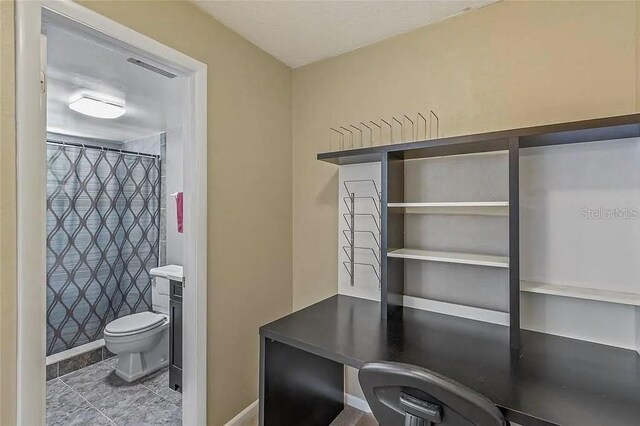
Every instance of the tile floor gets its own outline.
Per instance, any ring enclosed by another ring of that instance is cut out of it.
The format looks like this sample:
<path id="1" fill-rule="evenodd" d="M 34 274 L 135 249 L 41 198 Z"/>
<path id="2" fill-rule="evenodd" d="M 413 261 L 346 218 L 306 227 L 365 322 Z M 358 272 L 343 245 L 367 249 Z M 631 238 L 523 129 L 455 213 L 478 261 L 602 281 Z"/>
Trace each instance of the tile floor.
<path id="1" fill-rule="evenodd" d="M 346 405 L 344 409 L 341 413 L 331 424 L 330 426 L 377 426 L 379 425 L 375 418 L 371 413 L 366 413 L 355 408 Z"/>
<path id="2" fill-rule="evenodd" d="M 181 407 L 182 395 L 168 387 L 168 367 L 132 383 L 128 383 L 116 376 L 114 370 L 118 357 L 113 357 L 47 382 L 47 404 L 46 419 L 49 426 L 101 425 L 116 426 L 134 425 L 138 426 L 181 425 Z M 332 422 L 331 426 L 378 426 L 372 415 L 347 406 L 344 411 Z M 247 421 L 247 425 L 257 425 L 257 416 Z"/>
<path id="3" fill-rule="evenodd" d="M 140 426 L 145 425 L 181 425 L 181 407 L 182 395 L 168 387 L 168 367 L 129 384 L 115 375 L 115 366 L 117 356 L 73 372 L 47 382 L 47 407 L 46 416 L 47 426 L 62 425 L 66 426 L 81 425 L 115 425 L 119 426 L 130 425 Z"/>
<path id="4" fill-rule="evenodd" d="M 366 413 L 350 406 L 345 406 L 344 410 L 337 417 L 329 426 L 379 426 L 379 423 L 375 419 L 371 413 Z M 236 425 L 240 426 L 258 426 L 258 414 L 257 409 L 252 414 L 252 415 L 246 418 Z"/>

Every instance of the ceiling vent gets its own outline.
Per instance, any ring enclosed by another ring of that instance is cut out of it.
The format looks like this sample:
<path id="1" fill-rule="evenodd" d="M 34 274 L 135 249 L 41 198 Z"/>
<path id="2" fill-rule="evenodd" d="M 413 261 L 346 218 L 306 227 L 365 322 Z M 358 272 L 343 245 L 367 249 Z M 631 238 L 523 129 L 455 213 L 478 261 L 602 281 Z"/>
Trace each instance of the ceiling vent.
<path id="1" fill-rule="evenodd" d="M 161 75 L 165 77 L 173 79 L 178 76 L 167 71 L 145 62 L 138 59 L 132 58 L 128 58 L 127 61 L 131 63 Z"/>

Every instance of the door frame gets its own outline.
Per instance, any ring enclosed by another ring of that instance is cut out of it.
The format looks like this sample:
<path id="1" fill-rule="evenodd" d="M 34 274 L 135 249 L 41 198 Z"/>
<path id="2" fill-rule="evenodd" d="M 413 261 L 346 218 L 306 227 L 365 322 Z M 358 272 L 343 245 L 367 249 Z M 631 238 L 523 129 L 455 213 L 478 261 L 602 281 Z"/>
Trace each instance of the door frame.
<path id="1" fill-rule="evenodd" d="M 46 348 L 46 327 L 45 318 L 46 296 L 46 156 L 44 126 L 41 113 L 40 52 L 40 38 L 43 10 L 59 19 L 61 23 L 77 30 L 83 30 L 150 60 L 172 68 L 178 74 L 188 78 L 188 136 L 184 144 L 184 177 L 183 185 L 186 208 L 184 218 L 184 272 L 185 276 L 184 303 L 191 308 L 184 311 L 183 423 L 187 425 L 205 425 L 207 418 L 207 166 L 207 65 L 69 0 L 16 0 L 15 16 L 16 50 L 17 249 L 17 424 L 27 426 L 44 424 L 46 400 L 45 368 Z"/>

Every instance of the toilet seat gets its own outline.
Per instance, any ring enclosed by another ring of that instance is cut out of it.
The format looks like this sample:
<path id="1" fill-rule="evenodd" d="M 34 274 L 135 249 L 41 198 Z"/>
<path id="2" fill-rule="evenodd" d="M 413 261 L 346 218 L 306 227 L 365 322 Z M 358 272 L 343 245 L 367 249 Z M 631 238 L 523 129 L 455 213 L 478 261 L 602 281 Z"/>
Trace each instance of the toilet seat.
<path id="1" fill-rule="evenodd" d="M 151 312 L 142 312 L 122 317 L 108 323 L 104 331 L 104 335 L 115 336 L 128 336 L 137 334 L 152 330 L 161 326 L 167 322 L 168 318 L 166 315 L 158 314 Z"/>

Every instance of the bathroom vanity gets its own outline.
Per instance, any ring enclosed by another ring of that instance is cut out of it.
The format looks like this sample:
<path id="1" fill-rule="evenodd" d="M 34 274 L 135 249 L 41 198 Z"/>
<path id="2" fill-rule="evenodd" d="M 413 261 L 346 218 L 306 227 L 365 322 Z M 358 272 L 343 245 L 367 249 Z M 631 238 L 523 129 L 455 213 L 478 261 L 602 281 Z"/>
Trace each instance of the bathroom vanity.
<path id="1" fill-rule="evenodd" d="M 182 324 L 182 314 L 183 310 L 182 306 L 183 280 L 178 281 L 170 279 L 170 291 L 169 310 L 170 314 L 169 359 L 169 385 L 171 389 L 182 392 L 182 343 L 183 339 Z"/>
<path id="2" fill-rule="evenodd" d="M 169 387 L 174 391 L 182 392 L 182 370 L 183 348 L 183 325 L 182 304 L 184 280 L 183 267 L 176 265 L 166 265 L 151 270 L 151 275 L 155 277 L 154 288 L 158 291 L 164 291 L 167 296 L 164 309 L 169 318 L 168 349 L 169 381 Z M 166 351 L 164 360 L 166 365 L 167 360 Z"/>

